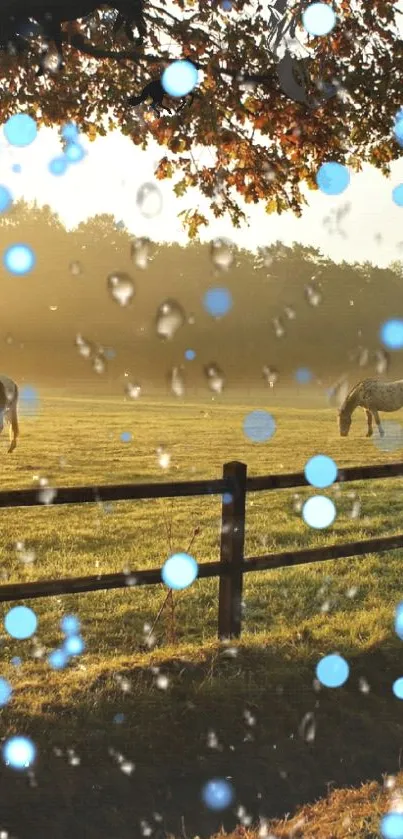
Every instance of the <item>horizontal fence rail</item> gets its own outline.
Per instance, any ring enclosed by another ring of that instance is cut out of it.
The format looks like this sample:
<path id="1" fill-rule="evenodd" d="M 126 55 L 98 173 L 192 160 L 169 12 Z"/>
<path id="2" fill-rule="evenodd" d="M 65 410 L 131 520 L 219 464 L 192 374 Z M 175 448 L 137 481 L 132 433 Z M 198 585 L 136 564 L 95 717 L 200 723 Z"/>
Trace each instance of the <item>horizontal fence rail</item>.
<path id="1" fill-rule="evenodd" d="M 198 578 L 219 577 L 218 638 L 239 637 L 241 633 L 242 595 L 243 575 L 249 572 L 291 567 L 304 564 L 357 556 L 403 548 L 403 534 L 399 534 L 294 551 L 286 551 L 248 558 L 244 557 L 246 502 L 247 492 L 274 490 L 308 486 L 304 473 L 299 473 L 247 478 L 247 465 L 237 462 L 224 464 L 222 479 L 170 483 L 110 485 L 97 487 L 43 488 L 0 492 L 0 508 L 48 506 L 64 504 L 97 503 L 116 501 L 229 494 L 222 502 L 222 517 L 220 561 L 198 564 Z M 67 594 L 74 594 L 139 586 L 162 584 L 161 568 L 137 571 L 5 585 L 0 586 L 0 602 L 5 602 Z M 349 467 L 338 471 L 336 482 L 403 477 L 403 462 L 360 467 Z"/>
<path id="2" fill-rule="evenodd" d="M 232 477 L 218 479 L 167 483 L 149 483 L 56 488 L 45 487 L 30 489 L 0 491 L 0 508 L 24 507 L 52 505 L 90 503 L 99 502 L 214 495 L 229 493 L 234 489 Z M 339 471 L 335 483 L 374 479 L 383 479 L 403 476 L 403 463 L 394 463 L 357 467 L 348 467 Z M 246 478 L 246 492 L 275 490 L 306 486 L 310 486 L 303 472 Z M 50 492 L 52 492 L 52 500 L 47 502 Z"/>

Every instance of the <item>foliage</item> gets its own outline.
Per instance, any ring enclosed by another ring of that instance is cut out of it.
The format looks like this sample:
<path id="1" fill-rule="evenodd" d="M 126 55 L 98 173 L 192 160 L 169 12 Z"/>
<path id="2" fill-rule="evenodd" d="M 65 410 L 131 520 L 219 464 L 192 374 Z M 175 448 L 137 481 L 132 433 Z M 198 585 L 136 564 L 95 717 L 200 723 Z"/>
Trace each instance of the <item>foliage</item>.
<path id="1" fill-rule="evenodd" d="M 230 13 L 223 12 L 219 5 L 197 0 L 174 0 L 175 14 L 164 3 L 147 2 L 144 9 L 148 32 L 144 47 L 133 50 L 124 33 L 113 37 L 111 15 L 100 14 L 95 28 L 88 29 L 88 20 L 64 26 L 66 67 L 60 72 L 37 78 L 38 44 L 32 44 L 24 56 L 1 55 L 2 90 L 0 112 L 2 122 L 19 107 L 38 117 L 39 124 L 55 125 L 74 118 L 90 140 L 116 127 L 144 149 L 152 137 L 166 150 L 156 176 L 161 178 L 179 176 L 178 195 L 195 186 L 209 199 L 212 211 L 218 218 L 228 211 L 235 227 L 246 217 L 240 199 L 248 204 L 263 201 L 268 213 L 290 210 L 299 215 L 305 202 L 302 185 L 316 189 L 315 174 L 322 160 L 342 161 L 358 171 L 366 161 L 387 173 L 390 162 L 399 156 L 399 148 L 392 134 L 393 118 L 401 104 L 402 46 L 397 27 L 398 9 L 392 0 L 343 0 L 338 8 L 338 24 L 327 37 L 311 38 L 303 34 L 301 14 L 304 4 L 293 7 L 298 39 L 306 41 L 306 64 L 311 92 L 333 81 L 339 93 L 315 108 L 291 100 L 283 93 L 275 69 L 279 57 L 269 51 L 270 18 L 261 4 L 238 0 Z M 192 58 L 204 72 L 194 102 L 178 114 L 157 116 L 143 107 L 136 111 L 125 106 L 128 95 L 139 92 L 150 78 L 158 78 L 172 59 L 179 56 Z M 183 220 L 192 238 L 206 221 L 202 214 L 190 210 Z M 197 161 L 201 146 L 211 152 L 211 163 Z"/>

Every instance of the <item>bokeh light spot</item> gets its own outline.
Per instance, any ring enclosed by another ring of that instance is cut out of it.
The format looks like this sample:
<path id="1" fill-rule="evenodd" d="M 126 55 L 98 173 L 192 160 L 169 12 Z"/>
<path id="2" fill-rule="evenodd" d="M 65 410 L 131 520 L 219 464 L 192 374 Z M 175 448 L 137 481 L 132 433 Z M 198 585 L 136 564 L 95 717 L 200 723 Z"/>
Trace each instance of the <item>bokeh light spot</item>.
<path id="1" fill-rule="evenodd" d="M 202 790 L 202 799 L 204 803 L 210 810 L 219 811 L 226 809 L 230 806 L 234 799 L 234 790 L 232 786 L 226 779 L 214 778 L 205 784 Z"/>
<path id="2" fill-rule="evenodd" d="M 0 185 L 0 212 L 3 212 L 9 209 L 12 203 L 12 197 L 11 193 L 7 187 L 3 185 Z"/>
<path id="3" fill-rule="evenodd" d="M 333 484 L 337 476 L 337 467 L 333 459 L 325 455 L 320 454 L 311 458 L 305 465 L 304 473 L 307 481 L 313 486 L 320 488 L 324 488 Z"/>
<path id="4" fill-rule="evenodd" d="M 10 144 L 14 146 L 22 147 L 30 145 L 35 139 L 37 135 L 37 125 L 34 119 L 28 115 L 23 113 L 12 115 L 5 123 L 3 127 L 5 137 Z"/>
<path id="5" fill-rule="evenodd" d="M 324 529 L 332 524 L 336 516 L 336 509 L 333 501 L 325 496 L 316 495 L 308 499 L 304 504 L 302 510 L 302 515 L 304 520 L 307 525 L 316 529 Z"/>
<path id="6" fill-rule="evenodd" d="M 317 678 L 324 686 L 332 688 L 343 686 L 342 685 L 348 680 L 350 668 L 346 660 L 338 654 L 331 654 L 322 658 L 319 662 L 316 668 L 316 674 Z"/>
<path id="7" fill-rule="evenodd" d="M 5 679 L 0 677 L 0 706 L 3 706 L 7 704 L 12 694 L 12 689 L 10 683 Z"/>
<path id="8" fill-rule="evenodd" d="M 38 622 L 35 612 L 31 608 L 23 606 L 15 606 L 5 615 L 4 625 L 7 632 L 10 636 L 20 640 L 28 638 L 32 636 L 36 630 Z"/>
<path id="9" fill-rule="evenodd" d="M 176 60 L 166 68 L 162 75 L 161 82 L 164 89 L 169 95 L 176 97 L 181 97 L 190 93 L 198 83 L 198 70 L 192 62 L 185 60 Z"/>
<path id="10" fill-rule="evenodd" d="M 2 751 L 3 755 L 3 759 L 5 763 L 15 769 L 20 769 L 29 768 L 35 760 L 36 754 L 36 748 L 31 740 L 24 736 L 13 736 L 7 740 L 3 745 Z"/>
<path id="11" fill-rule="evenodd" d="M 264 442 L 269 439 L 274 435 L 276 428 L 276 424 L 274 418 L 267 412 L 263 410 L 255 410 L 248 414 L 244 419 L 243 428 L 245 434 L 252 442 Z"/>
<path id="12" fill-rule="evenodd" d="M 388 349 L 397 350 L 403 348 L 403 320 L 395 318 L 385 322 L 381 327 L 380 332 L 380 337 L 382 342 Z"/>
<path id="13" fill-rule="evenodd" d="M 204 296 L 203 301 L 204 307 L 208 313 L 214 317 L 221 317 L 229 312 L 232 307 L 233 303 L 232 295 L 228 289 L 218 287 L 209 289 Z"/>
<path id="14" fill-rule="evenodd" d="M 320 190 L 326 194 L 331 195 L 338 195 L 345 191 L 349 184 L 350 180 L 350 176 L 347 167 L 336 162 L 326 162 L 321 165 L 316 176 L 316 181 Z"/>
<path id="15" fill-rule="evenodd" d="M 402 207 L 403 205 L 403 184 L 400 184 L 393 189 L 392 194 L 392 199 L 397 206 Z"/>
<path id="16" fill-rule="evenodd" d="M 302 21 L 305 29 L 310 35 L 317 36 L 327 35 L 334 27 L 336 23 L 336 16 L 334 11 L 330 5 L 318 2 L 310 5 L 306 8 L 302 15 Z"/>
<path id="17" fill-rule="evenodd" d="M 381 820 L 380 826 L 382 839 L 403 839 L 403 814 L 399 812 L 388 812 Z"/>
<path id="18" fill-rule="evenodd" d="M 191 556 L 185 553 L 177 553 L 169 557 L 162 567 L 161 576 L 165 585 L 172 589 L 181 590 L 188 587 L 194 582 L 198 575 L 198 565 L 195 559 Z"/>
<path id="19" fill-rule="evenodd" d="M 401 677 L 394 681 L 392 688 L 394 695 L 399 699 L 403 699 L 403 678 Z"/>
<path id="20" fill-rule="evenodd" d="M 6 249 L 3 256 L 3 263 L 5 268 L 11 273 L 18 275 L 22 275 L 27 273 L 33 269 L 36 259 L 34 252 L 29 246 L 23 243 L 16 243 Z"/>

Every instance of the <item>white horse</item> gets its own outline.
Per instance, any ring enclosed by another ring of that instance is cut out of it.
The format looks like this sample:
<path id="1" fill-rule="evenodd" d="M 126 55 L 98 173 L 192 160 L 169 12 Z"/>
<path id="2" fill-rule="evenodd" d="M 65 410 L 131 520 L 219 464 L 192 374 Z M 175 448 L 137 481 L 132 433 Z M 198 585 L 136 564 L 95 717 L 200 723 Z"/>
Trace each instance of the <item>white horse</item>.
<path id="1" fill-rule="evenodd" d="M 382 427 L 378 411 L 393 412 L 403 407 L 403 380 L 383 383 L 375 379 L 365 379 L 354 386 L 345 399 L 339 411 L 339 425 L 340 435 L 344 437 L 348 435 L 351 424 L 353 411 L 358 407 L 363 407 L 367 416 L 368 428 L 367 437 L 371 437 L 373 432 L 372 425 L 372 417 L 374 418 L 378 428 L 380 436 L 383 437 L 385 432 Z"/>
<path id="2" fill-rule="evenodd" d="M 10 453 L 16 448 L 19 429 L 17 410 L 18 399 L 19 393 L 17 385 L 12 379 L 4 375 L 0 375 L 0 434 L 3 430 L 5 420 L 9 426 L 10 436 L 10 445 L 8 451 Z"/>

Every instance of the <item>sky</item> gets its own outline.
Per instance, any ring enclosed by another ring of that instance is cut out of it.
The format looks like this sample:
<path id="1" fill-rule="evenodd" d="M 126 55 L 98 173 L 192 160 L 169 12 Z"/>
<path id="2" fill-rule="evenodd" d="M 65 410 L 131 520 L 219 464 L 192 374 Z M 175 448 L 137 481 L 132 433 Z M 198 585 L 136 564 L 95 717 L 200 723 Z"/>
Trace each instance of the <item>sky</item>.
<path id="1" fill-rule="evenodd" d="M 361 173 L 352 173 L 349 188 L 338 197 L 306 191 L 309 204 L 299 220 L 290 212 L 278 216 L 265 214 L 264 205 L 244 205 L 239 196 L 239 201 L 249 217 L 249 226 L 244 224 L 238 231 L 233 229 L 229 218 L 215 219 L 209 211 L 208 200 L 196 190 L 189 190 L 181 200 L 173 192 L 174 180 L 156 181 L 152 172 L 167 150 L 153 141 L 145 152 L 117 130 L 90 143 L 84 137 L 83 144 L 87 154 L 83 161 L 68 168 L 65 175 L 58 177 L 48 173 L 49 160 L 60 154 L 61 148 L 57 129 L 40 128 L 34 144 L 22 149 L 10 147 L 0 128 L 0 183 L 9 188 L 15 200 L 36 201 L 38 205 L 49 204 L 69 230 L 97 213 L 110 213 L 123 222 L 131 234 L 166 242 L 175 241 L 185 245 L 188 238 L 177 215 L 181 210 L 198 208 L 211 222 L 208 228 L 200 228 L 200 239 L 207 242 L 214 238 L 226 236 L 240 247 L 253 251 L 279 240 L 289 245 L 294 241 L 317 247 L 335 261 L 370 261 L 380 266 L 388 265 L 393 260 L 403 258 L 403 208 L 393 203 L 391 195 L 393 188 L 403 182 L 403 157 L 392 164 L 389 179 L 370 166 L 364 166 Z M 162 196 L 162 211 L 150 220 L 143 217 L 136 199 L 139 188 L 146 182 L 155 182 Z M 196 147 L 193 154 L 200 164 L 205 160 L 211 166 L 212 158 L 210 150 Z M 21 164 L 21 172 L 11 171 L 14 163 Z M 343 216 L 338 224 L 336 214 Z"/>

